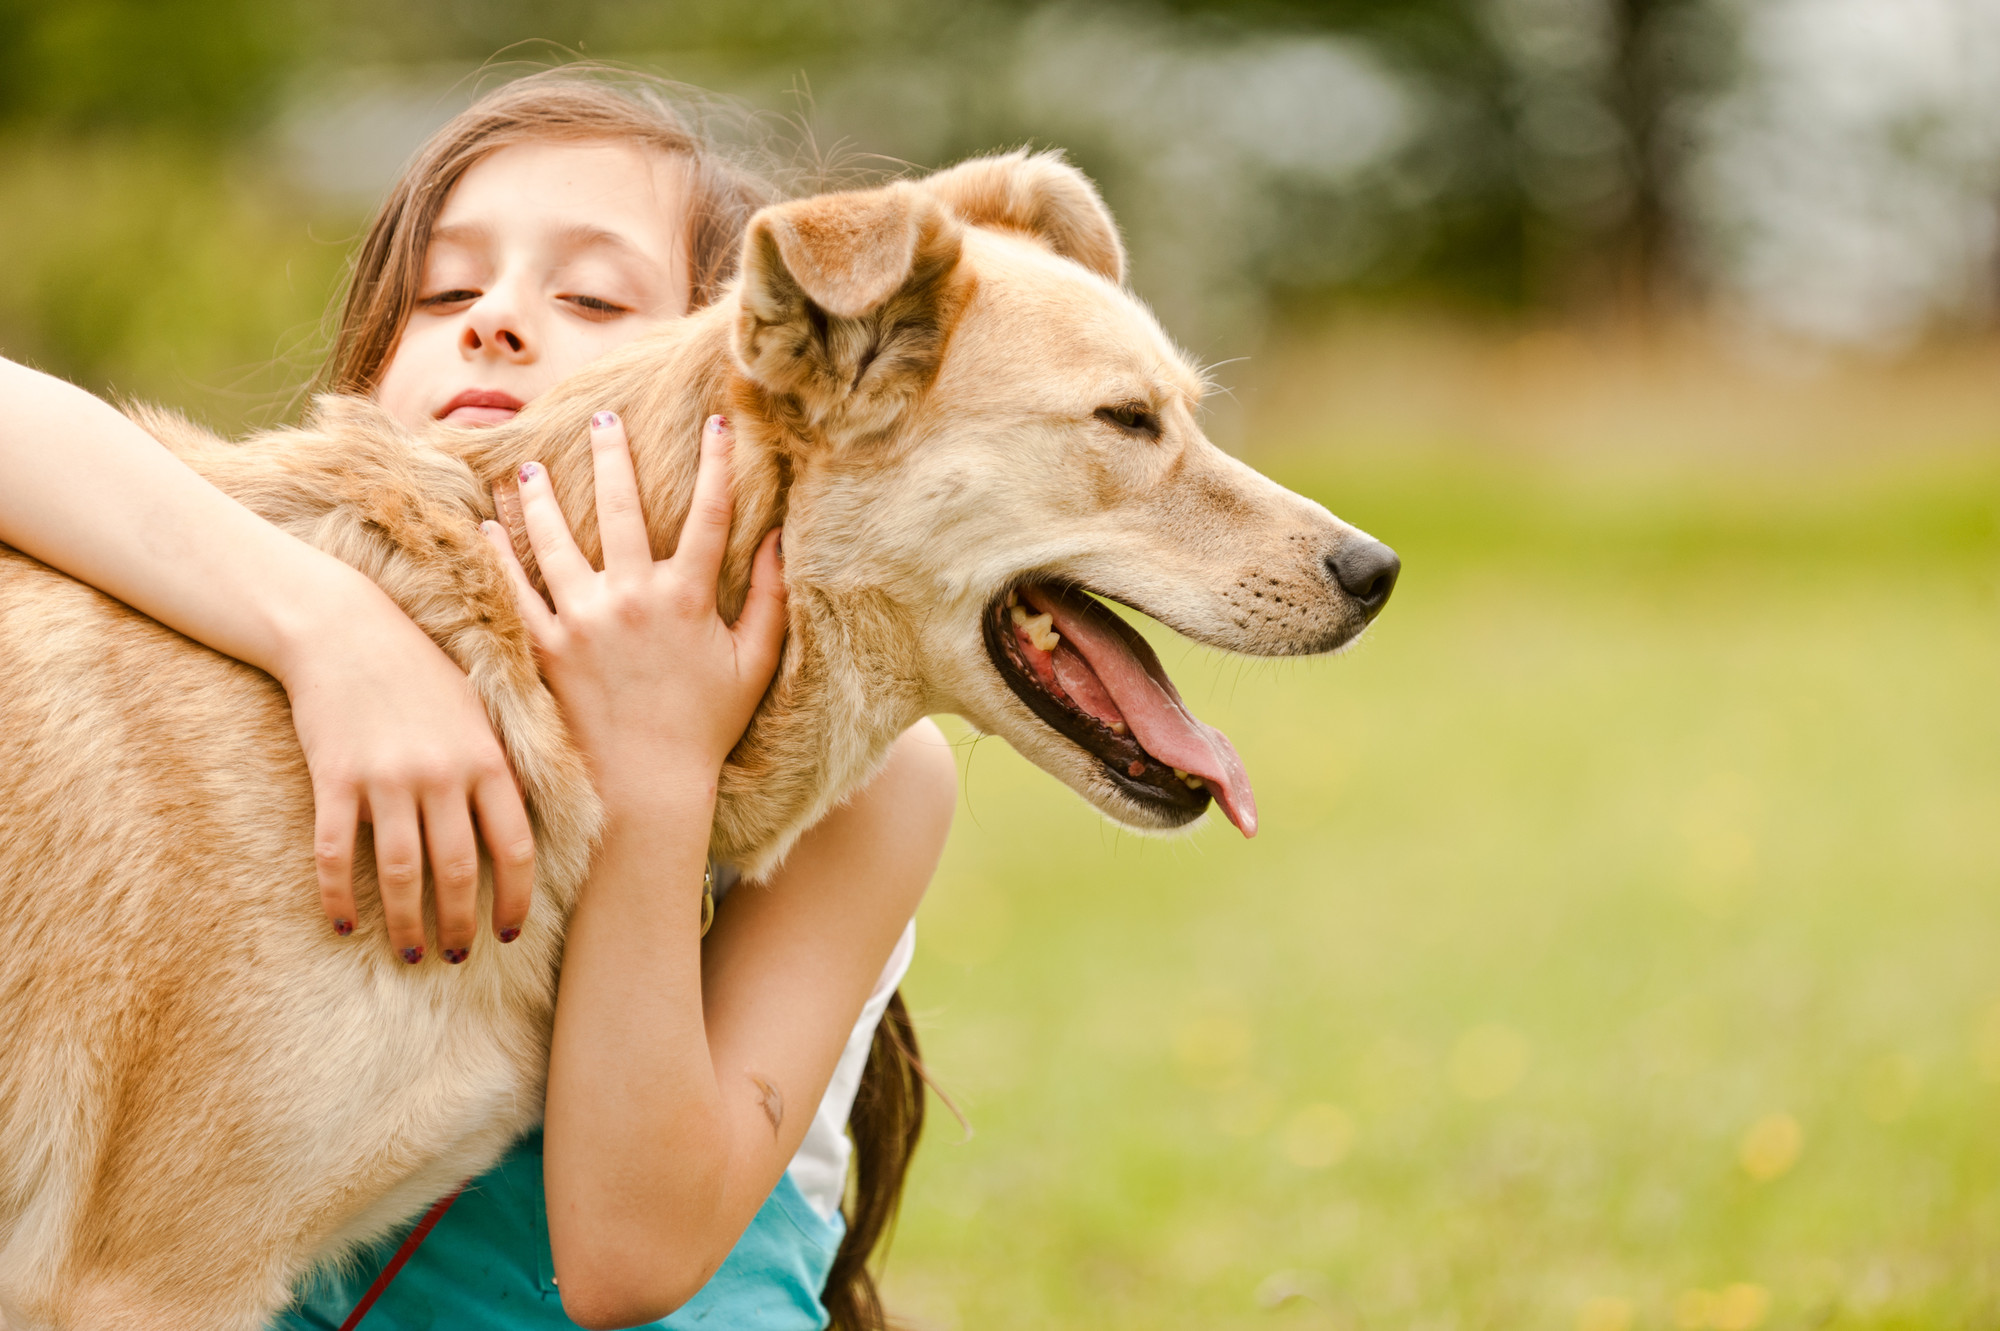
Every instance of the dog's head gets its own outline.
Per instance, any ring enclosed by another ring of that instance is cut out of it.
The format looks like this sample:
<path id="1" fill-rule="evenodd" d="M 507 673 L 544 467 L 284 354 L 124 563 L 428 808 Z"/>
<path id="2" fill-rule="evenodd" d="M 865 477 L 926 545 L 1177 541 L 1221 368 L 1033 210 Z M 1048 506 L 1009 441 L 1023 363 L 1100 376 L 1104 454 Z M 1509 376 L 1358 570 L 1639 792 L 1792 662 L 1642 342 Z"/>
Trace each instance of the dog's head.
<path id="1" fill-rule="evenodd" d="M 1257 822 L 1249 784 L 1228 739 L 1189 714 L 1145 641 L 1095 598 L 1123 603 L 1206 645 L 1262 656 L 1326 653 L 1352 642 L 1386 602 L 1400 566 L 1390 549 L 1213 447 L 1196 422 L 1204 383 L 1141 303 L 1122 288 L 1123 253 L 1114 224 L 1087 179 L 1052 155 L 1017 154 L 973 161 L 922 180 L 766 208 L 748 229 L 733 351 L 795 471 L 787 522 L 788 577 L 834 600 L 862 596 L 900 620 L 911 655 L 898 674 L 919 683 L 929 710 L 954 712 L 998 735 L 1123 824 L 1164 830 L 1193 821 L 1214 797 L 1245 835 Z"/>

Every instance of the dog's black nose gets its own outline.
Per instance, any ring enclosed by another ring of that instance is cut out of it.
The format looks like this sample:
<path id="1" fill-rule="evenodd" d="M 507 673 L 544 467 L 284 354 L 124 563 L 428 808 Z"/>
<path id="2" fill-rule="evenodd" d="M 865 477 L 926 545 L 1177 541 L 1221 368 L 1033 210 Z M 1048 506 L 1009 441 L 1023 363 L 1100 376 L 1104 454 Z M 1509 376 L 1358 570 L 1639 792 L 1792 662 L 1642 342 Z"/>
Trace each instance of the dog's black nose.
<path id="1" fill-rule="evenodd" d="M 1325 558 L 1327 569 L 1335 581 L 1371 618 L 1378 613 L 1390 596 L 1400 572 L 1400 559 L 1389 546 L 1370 537 L 1354 534 L 1343 539 L 1339 547 Z"/>

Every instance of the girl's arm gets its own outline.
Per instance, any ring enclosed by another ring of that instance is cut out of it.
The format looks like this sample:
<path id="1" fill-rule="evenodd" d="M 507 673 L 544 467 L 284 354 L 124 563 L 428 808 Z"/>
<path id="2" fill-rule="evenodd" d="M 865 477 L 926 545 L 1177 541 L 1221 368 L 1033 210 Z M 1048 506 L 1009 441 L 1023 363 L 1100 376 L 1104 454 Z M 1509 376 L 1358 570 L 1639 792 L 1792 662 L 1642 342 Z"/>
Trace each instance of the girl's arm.
<path id="1" fill-rule="evenodd" d="M 355 918 L 351 877 L 358 820 L 371 822 L 382 898 L 392 945 L 421 960 L 424 938 L 420 891 L 426 841 L 436 889 L 440 948 L 459 955 L 473 943 L 479 839 L 483 838 L 495 862 L 495 931 L 517 930 L 526 917 L 533 880 L 533 836 L 504 756 L 469 680 L 375 585 L 358 572 L 272 526 L 217 490 L 112 407 L 69 384 L 0 358 L 0 541 L 92 585 L 179 632 L 269 673 L 286 688 L 314 787 L 319 885 L 329 917 L 344 934 Z"/>
<path id="2" fill-rule="evenodd" d="M 715 584 L 729 525 L 726 428 L 711 420 L 693 508 L 672 560 L 651 561 L 624 439 L 614 417 L 592 422 L 605 570 L 597 574 L 578 556 L 541 468 L 523 469 L 523 514 L 558 610 L 552 617 L 521 576 L 516 582 L 551 681 L 590 760 L 610 815 L 604 845 L 566 933 L 545 1116 L 545 1171 L 551 1241 L 566 1315 L 585 1326 L 625 1326 L 663 1316 L 698 1291 L 731 1249 L 796 1152 L 861 1008 L 934 870 L 951 814 L 955 771 L 941 735 L 927 723 L 906 736 L 872 786 L 810 832 L 771 882 L 737 887 L 704 948 L 699 937 L 701 887 L 718 771 L 768 684 L 783 629 L 782 590 L 774 539 L 760 548 L 746 610 L 732 630 L 715 615 Z M 496 552 L 520 573 L 505 533 L 492 529 Z"/>

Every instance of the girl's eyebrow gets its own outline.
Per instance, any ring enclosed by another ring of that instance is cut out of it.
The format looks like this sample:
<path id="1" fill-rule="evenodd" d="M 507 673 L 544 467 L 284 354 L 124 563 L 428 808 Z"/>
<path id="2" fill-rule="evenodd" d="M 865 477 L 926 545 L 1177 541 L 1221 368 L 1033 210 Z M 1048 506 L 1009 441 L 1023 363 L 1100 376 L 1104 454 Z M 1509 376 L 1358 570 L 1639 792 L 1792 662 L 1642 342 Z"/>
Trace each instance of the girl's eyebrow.
<path id="1" fill-rule="evenodd" d="M 430 244 L 456 244 L 470 247 L 490 239 L 489 229 L 480 223 L 457 223 L 437 226 L 430 237 Z"/>
<path id="2" fill-rule="evenodd" d="M 578 221 L 561 225 L 551 235 L 558 248 L 572 252 L 596 248 L 612 249 L 625 256 L 651 264 L 656 262 L 620 233 L 591 223 Z M 436 227 L 432 234 L 432 243 L 456 244 L 471 247 L 491 240 L 491 232 L 489 226 L 479 222 L 460 222 Z"/>
<path id="3" fill-rule="evenodd" d="M 635 261 L 655 270 L 659 268 L 658 260 L 647 254 L 625 236 L 605 228 L 584 222 L 574 222 L 558 228 L 553 237 L 559 248 L 571 253 L 592 249 L 609 249 L 621 257 Z"/>

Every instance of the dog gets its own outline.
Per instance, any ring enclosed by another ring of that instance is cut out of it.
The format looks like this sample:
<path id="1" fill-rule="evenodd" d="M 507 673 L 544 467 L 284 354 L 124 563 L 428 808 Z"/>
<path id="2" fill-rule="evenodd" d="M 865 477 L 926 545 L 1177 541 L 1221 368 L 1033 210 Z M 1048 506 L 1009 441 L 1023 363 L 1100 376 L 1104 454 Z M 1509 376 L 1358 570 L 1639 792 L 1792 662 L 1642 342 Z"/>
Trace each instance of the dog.
<path id="1" fill-rule="evenodd" d="M 602 809 L 535 661 L 502 567 L 476 525 L 505 507 L 520 463 L 543 460 L 585 555 L 598 559 L 586 421 L 604 407 L 624 418 L 655 554 L 670 553 L 690 501 L 703 419 L 721 411 L 735 422 L 733 530 L 720 586 L 725 618 L 740 610 L 759 537 L 784 524 L 789 630 L 777 676 L 722 773 L 710 852 L 755 878 L 879 766 L 894 738 L 923 715 L 951 711 L 1013 746 L 1122 825 L 1165 832 L 1217 806 L 1247 835 L 1256 829 L 1255 801 L 1235 750 L 1185 708 L 1147 643 L 1096 597 L 1125 604 L 1202 643 L 1253 656 L 1325 653 L 1351 643 L 1383 606 L 1399 570 L 1388 548 L 1210 445 L 1195 422 L 1203 381 L 1123 283 L 1117 227 L 1088 179 L 1055 155 L 1014 152 L 911 180 L 766 207 L 748 227 L 738 280 L 719 302 L 586 368 L 495 428 L 408 433 L 361 399 L 322 398 L 307 424 L 230 444 L 162 411 L 136 415 L 161 442 L 250 509 L 370 575 L 468 673 L 503 740 L 535 823 L 538 891 L 524 936 L 455 967 L 406 968 L 389 954 L 364 854 L 359 940 L 336 940 L 318 912 L 308 775 L 277 683 L 3 546 L 0 553 L 0 1196 L 0 1314 L 12 1329 L 261 1329 L 307 1272 L 381 1236 L 496 1158 L 539 1117 L 564 919 L 590 866 Z"/>

